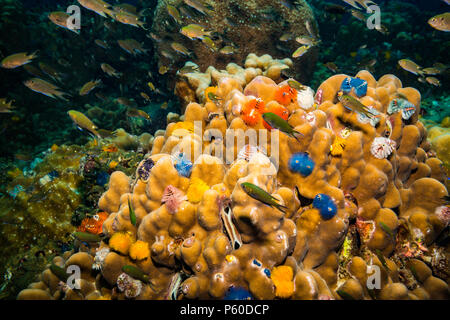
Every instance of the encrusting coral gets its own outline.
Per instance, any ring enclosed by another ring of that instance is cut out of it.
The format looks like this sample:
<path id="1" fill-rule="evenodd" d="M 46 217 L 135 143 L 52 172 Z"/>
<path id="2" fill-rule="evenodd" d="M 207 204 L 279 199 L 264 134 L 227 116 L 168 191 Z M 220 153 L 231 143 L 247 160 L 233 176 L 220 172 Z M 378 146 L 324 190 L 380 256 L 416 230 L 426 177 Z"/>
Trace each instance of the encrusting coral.
<path id="1" fill-rule="evenodd" d="M 243 81 L 223 70 L 220 77 L 213 77 L 193 89 L 199 102 L 189 102 L 180 123 L 169 123 L 164 133 L 155 137 L 152 150 L 137 167 L 134 182 L 122 172 L 112 173 L 108 190 L 100 199 L 99 208 L 109 214 L 103 225 L 106 238 L 88 248 L 80 245 L 78 251 L 55 258 L 54 264 L 64 267 L 75 264 L 81 267 L 81 290 L 57 289 L 58 276 L 48 269 L 30 287 L 19 294 L 18 299 L 127 299 L 218 299 L 235 297 L 240 290 L 255 299 L 449 299 L 448 279 L 442 280 L 448 255 L 437 239 L 448 224 L 448 209 L 442 199 L 448 195 L 442 163 L 431 151 L 424 125 L 417 121 L 420 108 L 420 93 L 412 88 L 403 88 L 400 80 L 391 74 L 377 80 L 367 71 L 358 72 L 358 100 L 340 100 L 341 87 L 349 75 L 336 75 L 326 80 L 318 89 L 315 97 L 293 80 L 272 79 L 255 72 Z M 261 116 L 276 109 L 287 110 L 287 125 L 267 129 Z M 416 109 L 405 117 L 404 112 L 388 110 L 392 99 L 405 99 Z M 246 124 L 244 111 L 251 102 L 256 121 Z M 217 86 L 213 91 L 217 99 L 206 99 L 202 91 L 211 86 Z M 298 90 L 291 100 L 278 93 Z M 131 288 L 126 295 L 121 288 L 125 280 Z M 261 130 L 253 138 L 250 129 Z M 95 260 L 97 273 L 90 272 Z M 150 250 L 148 259 L 144 242 Z M 346 93 L 357 99 L 352 90 Z"/>

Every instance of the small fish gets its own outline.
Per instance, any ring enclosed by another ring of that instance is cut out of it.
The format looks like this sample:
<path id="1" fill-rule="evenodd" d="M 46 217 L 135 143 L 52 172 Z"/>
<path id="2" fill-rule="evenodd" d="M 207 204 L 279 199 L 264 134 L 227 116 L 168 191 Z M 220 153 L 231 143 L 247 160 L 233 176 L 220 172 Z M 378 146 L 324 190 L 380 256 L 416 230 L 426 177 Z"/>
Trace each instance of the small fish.
<path id="1" fill-rule="evenodd" d="M 167 66 L 161 65 L 158 70 L 158 73 L 162 75 L 166 74 L 168 72 L 169 68 Z"/>
<path id="2" fill-rule="evenodd" d="M 392 238 L 390 239 L 395 239 L 394 231 L 390 228 L 384 223 L 383 222 L 379 222 L 380 227 Z"/>
<path id="3" fill-rule="evenodd" d="M 183 67 L 177 71 L 181 74 L 183 74 L 197 72 L 199 71 L 199 67 L 195 65 L 187 65 Z"/>
<path id="4" fill-rule="evenodd" d="M 426 77 L 425 79 L 427 83 L 432 84 L 430 85 L 439 86 L 437 87 L 441 86 L 441 83 L 437 78 L 433 77 Z"/>
<path id="5" fill-rule="evenodd" d="M 145 93 L 144 92 L 140 92 L 141 97 L 145 99 L 146 101 L 150 101 L 150 97 Z"/>
<path id="6" fill-rule="evenodd" d="M 114 19 L 119 22 L 136 27 L 146 29 L 145 24 L 147 24 L 143 21 L 139 20 L 139 16 L 135 14 L 126 11 L 122 11 L 114 14 Z"/>
<path id="7" fill-rule="evenodd" d="M 111 138 L 116 136 L 116 134 L 112 131 L 104 129 L 98 129 L 97 131 L 100 135 L 101 138 Z"/>
<path id="8" fill-rule="evenodd" d="M 338 72 L 339 69 L 337 65 L 333 62 L 327 62 L 325 65 L 329 70 L 335 73 Z"/>
<path id="9" fill-rule="evenodd" d="M 13 54 L 5 58 L 1 61 L 1 66 L 4 68 L 9 69 L 13 69 L 24 65 L 29 63 L 34 59 L 37 57 L 37 52 L 39 51 L 37 51 L 30 54 L 28 54 L 25 52 Z"/>
<path id="10" fill-rule="evenodd" d="M 101 235 L 97 234 L 90 233 L 86 232 L 82 232 L 78 231 L 79 232 L 74 232 L 72 235 L 77 239 L 80 241 L 85 242 L 99 242 L 101 241 L 103 237 Z"/>
<path id="11" fill-rule="evenodd" d="M 80 33 L 79 30 L 72 28 L 69 27 L 67 23 L 70 18 L 70 14 L 69 16 L 66 12 L 58 11 L 54 11 L 56 12 L 51 12 L 48 16 L 48 17 L 54 24 L 58 26 L 69 30 L 78 34 Z"/>
<path id="12" fill-rule="evenodd" d="M 295 89 L 299 91 L 305 90 L 306 88 L 306 87 L 302 85 L 302 84 L 295 80 L 291 79 L 290 78 L 287 82 L 290 87 Z"/>
<path id="13" fill-rule="evenodd" d="M 69 116 L 78 128 L 87 130 L 89 132 L 95 136 L 101 138 L 100 134 L 96 131 L 97 127 L 91 120 L 82 113 L 75 110 L 69 110 L 68 113 Z"/>
<path id="14" fill-rule="evenodd" d="M 101 69 L 107 74 L 110 76 L 115 76 L 113 77 L 119 78 L 122 74 L 113 68 L 113 67 L 106 63 L 102 63 L 101 65 Z"/>
<path id="15" fill-rule="evenodd" d="M 147 54 L 147 50 L 142 47 L 142 44 L 137 41 L 133 39 L 127 39 L 123 40 L 117 40 L 118 43 L 121 48 L 130 54 L 134 55 L 135 56 L 140 53 Z"/>
<path id="16" fill-rule="evenodd" d="M 31 75 L 35 77 L 42 78 L 40 77 L 45 77 L 45 74 L 40 70 L 36 67 L 30 64 L 25 64 L 27 65 L 23 65 L 24 70 Z"/>
<path id="17" fill-rule="evenodd" d="M 232 46 L 230 45 L 226 45 L 228 46 L 225 46 L 218 51 L 222 54 L 229 55 L 234 54 L 235 50 L 236 49 Z"/>
<path id="18" fill-rule="evenodd" d="M 436 75 L 441 73 L 441 69 L 439 69 L 436 67 L 430 67 L 426 68 L 423 68 L 422 70 L 424 74 L 429 75 Z"/>
<path id="19" fill-rule="evenodd" d="M 339 101 L 341 102 L 344 107 L 354 112 L 356 112 L 364 115 L 370 119 L 372 119 L 374 116 L 364 104 L 363 104 L 357 99 L 351 96 L 344 94 L 341 92 L 339 92 L 338 97 Z"/>
<path id="20" fill-rule="evenodd" d="M 344 300 L 355 300 L 350 294 L 341 289 L 338 289 L 337 291 L 336 289 L 336 293 Z"/>
<path id="21" fill-rule="evenodd" d="M 121 4 L 113 6 L 114 11 L 117 12 L 123 12 L 123 11 L 134 14 L 137 14 L 137 8 L 134 6 L 128 3 L 125 3 Z"/>
<path id="22" fill-rule="evenodd" d="M 137 279 L 152 286 L 153 285 L 150 280 L 149 276 L 143 272 L 140 268 L 130 265 L 125 265 L 122 267 L 122 271 L 124 272 L 135 279 Z"/>
<path id="23" fill-rule="evenodd" d="M 102 81 L 99 79 L 97 80 L 93 80 L 86 83 L 85 83 L 79 91 L 79 95 L 83 96 L 88 94 L 94 89 L 100 85 L 101 85 Z"/>
<path id="24" fill-rule="evenodd" d="M 181 24 L 182 21 L 181 16 L 177 8 L 169 4 L 166 4 L 166 7 L 169 15 L 179 24 Z"/>
<path id="25" fill-rule="evenodd" d="M 45 63 L 41 62 L 39 62 L 39 68 L 47 75 L 57 81 L 61 81 L 62 77 L 62 75 L 55 69 L 49 65 Z"/>
<path id="26" fill-rule="evenodd" d="M 168 102 L 163 102 L 165 103 L 161 104 L 160 108 L 164 110 L 168 108 Z"/>
<path id="27" fill-rule="evenodd" d="M 139 109 L 133 108 L 129 108 L 127 112 L 127 116 L 132 117 L 141 117 L 146 119 L 147 120 L 151 121 L 151 117 L 144 111 Z"/>
<path id="28" fill-rule="evenodd" d="M 276 208 L 285 214 L 288 208 L 278 203 L 279 200 L 274 197 L 270 194 L 259 187 L 249 182 L 245 182 L 240 184 L 243 190 L 251 197 L 255 199 L 268 205 Z"/>
<path id="29" fill-rule="evenodd" d="M 150 91 L 155 91 L 156 89 L 153 83 L 152 82 L 149 82 L 147 83 L 148 87 L 152 90 Z"/>
<path id="30" fill-rule="evenodd" d="M 180 33 L 193 40 L 194 39 L 203 39 L 205 35 L 206 36 L 211 36 L 211 31 L 206 31 L 202 26 L 195 24 L 190 24 L 181 28 Z"/>
<path id="31" fill-rule="evenodd" d="M 409 59 L 401 59 L 403 60 L 399 60 L 398 63 L 399 64 L 401 68 L 416 75 L 423 75 L 422 68 L 417 64 L 413 61 Z"/>
<path id="32" fill-rule="evenodd" d="M 450 12 L 446 12 L 435 16 L 429 19 L 428 21 L 429 25 L 435 29 L 440 31 L 449 32 L 450 30 Z"/>
<path id="33" fill-rule="evenodd" d="M 108 44 L 104 41 L 99 39 L 97 39 L 94 41 L 96 45 L 104 49 L 108 49 L 109 48 Z"/>
<path id="34" fill-rule="evenodd" d="M 304 45 L 300 47 L 296 50 L 294 52 L 292 55 L 293 58 L 297 58 L 300 57 L 306 53 L 310 47 L 309 47 L 305 45 Z"/>
<path id="35" fill-rule="evenodd" d="M 300 142 L 295 134 L 299 134 L 303 136 L 303 134 L 295 130 L 294 129 L 288 122 L 276 114 L 271 112 L 267 112 L 262 114 L 263 119 L 272 127 L 281 131 Z"/>
<path id="36" fill-rule="evenodd" d="M 8 113 L 12 112 L 11 108 L 12 109 L 16 108 L 12 105 L 13 100 L 10 100 L 8 103 L 6 99 L 7 98 L 0 98 L 0 113 Z"/>
<path id="37" fill-rule="evenodd" d="M 216 52 L 217 50 L 217 48 L 214 42 L 210 37 L 206 36 L 202 39 L 202 41 L 212 52 Z"/>
<path id="38" fill-rule="evenodd" d="M 171 48 L 175 51 L 184 55 L 189 56 L 191 55 L 191 53 L 186 47 L 181 44 L 177 42 L 172 42 L 171 44 Z"/>
<path id="39" fill-rule="evenodd" d="M 229 205 L 221 204 L 220 207 L 220 213 L 223 224 L 225 228 L 226 233 L 228 236 L 230 240 L 233 250 L 238 250 L 242 245 L 243 244 L 240 233 L 233 222 L 232 217 L 232 210 L 230 206 Z"/>
<path id="40" fill-rule="evenodd" d="M 434 67 L 440 70 L 440 72 L 441 72 L 445 71 L 448 67 L 444 64 L 439 62 L 435 63 L 434 62 L 433 67 Z"/>
<path id="41" fill-rule="evenodd" d="M 299 36 L 301 37 L 296 37 L 296 42 L 298 42 L 300 44 L 307 46 L 314 46 L 315 44 L 315 39 L 309 36 Z"/>
<path id="42" fill-rule="evenodd" d="M 66 282 L 69 276 L 68 272 L 67 274 L 65 268 L 60 267 L 52 263 L 50 267 L 50 271 L 59 279 L 64 282 Z"/>
<path id="43" fill-rule="evenodd" d="M 365 21 L 366 18 L 364 14 L 360 11 L 352 9 L 351 12 L 352 16 L 359 20 L 360 21 Z"/>
<path id="44" fill-rule="evenodd" d="M 114 101 L 117 103 L 131 108 L 136 106 L 136 102 L 125 97 L 119 97 Z"/>
<path id="45" fill-rule="evenodd" d="M 152 39 L 156 42 L 161 42 L 163 39 L 158 35 L 152 32 L 151 31 L 147 37 L 151 38 Z"/>
<path id="46" fill-rule="evenodd" d="M 200 0 L 183 0 L 185 4 L 195 9 L 201 13 L 205 15 L 209 15 L 213 12 L 204 6 Z"/>
<path id="47" fill-rule="evenodd" d="M 24 85 L 30 89 L 34 91 L 45 95 L 52 98 L 56 99 L 57 97 L 63 100 L 68 101 L 64 96 L 69 94 L 63 93 L 65 92 L 60 91 L 60 88 L 44 80 L 37 78 L 33 78 L 28 80 L 24 81 Z"/>
<path id="48" fill-rule="evenodd" d="M 133 226 L 136 226 L 136 216 L 133 208 L 131 204 L 130 198 L 128 196 L 128 205 L 129 211 L 130 221 Z"/>
<path id="49" fill-rule="evenodd" d="M 329 4 L 325 6 L 324 10 L 329 13 L 334 14 L 341 14 L 341 15 L 346 13 L 347 11 L 347 9 L 343 6 L 336 4 Z"/>
<path id="50" fill-rule="evenodd" d="M 208 92 L 208 98 L 214 102 L 214 103 L 218 103 L 221 100 L 223 100 L 217 96 L 217 95 L 212 92 Z"/>
<path id="51" fill-rule="evenodd" d="M 388 270 L 389 270 L 389 268 L 386 261 L 384 256 L 380 250 L 378 249 L 376 249 L 376 254 L 378 258 L 384 267 Z"/>
<path id="52" fill-rule="evenodd" d="M 384 35 L 388 35 L 389 34 L 389 30 L 388 29 L 385 25 L 381 24 L 380 25 L 376 25 L 375 28 L 376 30 Z"/>
<path id="53" fill-rule="evenodd" d="M 290 33 L 285 33 L 278 39 L 281 41 L 285 42 L 287 41 L 292 40 L 293 35 Z"/>
<path id="54" fill-rule="evenodd" d="M 101 0 L 77 0 L 83 7 L 87 9 L 95 12 L 103 17 L 107 18 L 107 15 L 113 18 L 114 18 L 114 13 L 112 9 L 111 5 Z"/>

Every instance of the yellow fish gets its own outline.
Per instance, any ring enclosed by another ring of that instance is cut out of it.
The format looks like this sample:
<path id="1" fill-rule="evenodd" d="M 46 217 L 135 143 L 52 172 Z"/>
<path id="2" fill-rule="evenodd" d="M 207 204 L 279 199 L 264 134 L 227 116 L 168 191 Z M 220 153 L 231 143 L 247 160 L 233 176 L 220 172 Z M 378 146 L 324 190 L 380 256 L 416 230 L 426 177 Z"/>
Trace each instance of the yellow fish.
<path id="1" fill-rule="evenodd" d="M 78 34 L 80 33 L 79 30 L 73 29 L 68 27 L 67 23 L 70 17 L 66 12 L 60 11 L 54 11 L 56 12 L 51 12 L 48 16 L 48 17 L 54 24 L 58 26 L 69 30 Z"/>
<path id="2" fill-rule="evenodd" d="M 123 74 L 121 73 L 120 73 L 111 66 L 110 65 L 106 63 L 102 63 L 101 65 L 101 69 L 107 74 L 110 76 L 114 76 L 114 77 L 118 78 Z"/>
<path id="3" fill-rule="evenodd" d="M 69 116 L 75 124 L 80 130 L 83 129 L 87 130 L 89 132 L 93 135 L 99 138 L 101 137 L 99 133 L 96 131 L 97 127 L 91 120 L 82 113 L 75 110 L 69 110 L 68 113 Z"/>
<path id="4" fill-rule="evenodd" d="M 130 25 L 136 27 L 140 27 L 146 30 L 145 26 L 145 22 L 138 19 L 140 17 L 132 13 L 124 11 L 120 12 L 115 14 L 114 16 L 115 20 L 124 24 Z"/>
<path id="5" fill-rule="evenodd" d="M 56 99 L 56 97 L 60 98 L 66 101 L 69 101 L 63 96 L 65 95 L 69 95 L 59 90 L 61 89 L 58 87 L 44 80 L 37 78 L 34 78 L 24 81 L 24 85 L 34 91 L 45 95 L 52 98 Z"/>
<path id="6" fill-rule="evenodd" d="M 206 36 L 211 36 L 211 31 L 205 31 L 205 30 L 202 26 L 195 24 L 190 24 L 181 28 L 180 33 L 193 40 L 194 39 L 203 39 L 205 35 Z"/>
<path id="7" fill-rule="evenodd" d="M 77 0 L 83 7 L 87 9 L 95 12 L 103 17 L 107 18 L 107 15 L 113 18 L 114 18 L 114 13 L 112 9 L 111 5 L 101 0 Z"/>
<path id="8" fill-rule="evenodd" d="M 13 100 L 7 102 L 6 98 L 0 98 L 0 113 L 10 113 L 11 111 L 11 109 L 15 108 L 12 104 Z"/>
<path id="9" fill-rule="evenodd" d="M 24 65 L 30 63 L 33 59 L 37 57 L 37 53 L 38 51 L 35 52 L 29 55 L 25 52 L 13 54 L 5 58 L 1 61 L 1 66 L 4 68 L 9 69 L 13 69 Z"/>
<path id="10" fill-rule="evenodd" d="M 296 49 L 292 55 L 293 58 L 297 58 L 302 56 L 303 55 L 308 51 L 309 47 L 305 45 L 304 45 L 300 47 L 297 50 Z"/>
<path id="11" fill-rule="evenodd" d="M 142 44 L 137 41 L 133 39 L 127 39 L 123 40 L 117 40 L 119 46 L 127 52 L 135 56 L 136 56 L 136 54 L 142 53 L 147 54 L 147 50 L 142 47 Z"/>
<path id="12" fill-rule="evenodd" d="M 132 117 L 141 117 L 146 119 L 147 120 L 151 121 L 151 117 L 144 111 L 139 109 L 133 108 L 129 108 L 127 114 L 127 116 Z"/>
<path id="13" fill-rule="evenodd" d="M 447 32 L 450 31 L 450 12 L 445 12 L 447 13 L 440 14 L 433 17 L 428 20 L 429 25 L 435 29 L 441 31 Z"/>
<path id="14" fill-rule="evenodd" d="M 81 89 L 79 91 L 79 95 L 81 95 L 81 96 L 89 94 L 92 90 L 99 86 L 102 82 L 99 78 L 98 80 L 96 80 L 90 81 L 83 85 Z"/>

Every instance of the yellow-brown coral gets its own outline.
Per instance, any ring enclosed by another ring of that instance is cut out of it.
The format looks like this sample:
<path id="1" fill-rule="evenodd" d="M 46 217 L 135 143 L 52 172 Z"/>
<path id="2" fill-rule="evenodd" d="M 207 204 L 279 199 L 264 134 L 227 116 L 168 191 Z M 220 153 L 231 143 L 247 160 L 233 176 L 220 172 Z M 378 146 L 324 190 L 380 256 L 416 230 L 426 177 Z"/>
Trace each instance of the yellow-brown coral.
<path id="1" fill-rule="evenodd" d="M 187 191 L 187 197 L 189 201 L 193 203 L 197 203 L 201 201 L 203 195 L 209 188 L 209 187 L 202 179 L 195 177 L 193 177 L 190 182 L 189 187 Z"/>

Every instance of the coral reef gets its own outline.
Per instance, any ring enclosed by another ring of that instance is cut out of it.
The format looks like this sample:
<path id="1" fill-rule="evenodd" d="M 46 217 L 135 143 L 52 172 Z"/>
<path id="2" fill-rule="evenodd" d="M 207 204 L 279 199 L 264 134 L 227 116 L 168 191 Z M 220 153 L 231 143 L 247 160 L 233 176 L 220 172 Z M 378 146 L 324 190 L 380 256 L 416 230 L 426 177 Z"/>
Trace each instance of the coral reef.
<path id="1" fill-rule="evenodd" d="M 442 163 L 432 151 L 424 125 L 418 121 L 421 95 L 416 89 L 402 86 L 401 80 L 391 74 L 377 80 L 367 71 L 361 71 L 355 77 L 367 82 L 367 92 L 355 103 L 345 106 L 338 93 L 348 75 L 340 74 L 327 79 L 318 88 L 314 105 L 302 103 L 309 88 L 294 89 L 295 81 L 273 80 L 248 66 L 239 73 L 250 75 L 240 78 L 224 71 L 214 84 L 217 88 L 207 89 L 201 80 L 191 88 L 200 102 L 191 102 L 177 123 L 169 123 L 165 131 L 155 136 L 152 149 L 137 166 L 135 176 L 117 170 L 111 176 L 108 189 L 99 200 L 99 209 L 109 214 L 103 225 L 104 239 L 88 244 L 76 243 L 73 250 L 53 259 L 52 265 L 41 274 L 39 279 L 18 295 L 18 299 L 204 299 L 238 298 L 271 299 L 448 299 L 448 253 L 438 240 L 449 223 L 448 210 L 442 199 L 448 195 Z M 81 270 L 80 290 L 68 287 L 59 271 L 76 264 Z M 286 109 L 288 116 L 277 129 L 266 126 L 261 114 Z M 401 110 L 389 111 L 390 102 L 400 96 L 415 107 L 412 116 L 405 120 Z M 299 95 L 287 100 L 281 94 L 287 85 Z M 243 183 L 260 187 L 258 196 L 243 188 Z M 205 99 L 204 90 L 215 92 L 215 100 Z M 246 121 L 248 107 L 256 121 Z M 336 141 L 341 151 L 331 153 Z"/>
<path id="2" fill-rule="evenodd" d="M 174 51 L 171 46 L 173 42 L 181 44 L 190 52 L 191 60 L 200 66 L 200 70 L 205 70 L 210 66 L 214 66 L 219 69 L 225 68 L 228 63 L 242 63 L 249 53 L 254 53 L 260 55 L 267 53 L 275 57 L 284 57 L 291 54 L 298 46 L 295 41 L 288 42 L 273 41 L 288 33 L 293 38 L 309 35 L 306 24 L 308 23 L 313 33 L 318 34 L 318 28 L 311 10 L 306 1 L 302 0 L 294 2 L 288 7 L 276 0 L 258 0 L 238 1 L 234 0 L 212 1 L 204 2 L 210 8 L 202 14 L 189 7 L 181 0 L 173 0 L 165 1 L 159 0 L 156 9 L 151 31 L 161 39 L 155 45 L 160 66 L 174 66 L 167 74 L 173 76 L 186 59 L 186 55 Z M 317 57 L 317 48 L 312 48 L 307 54 L 295 60 L 293 67 L 298 79 L 305 81 L 311 76 Z M 215 44 L 213 50 L 200 40 L 192 40 L 178 32 L 180 28 L 191 24 L 199 24 L 206 30 L 212 32 L 211 38 Z M 178 23 L 169 14 L 167 5 L 172 5 L 182 12 Z M 233 54 L 222 54 L 219 49 L 228 46 L 233 46 Z"/>
<path id="3" fill-rule="evenodd" d="M 130 175 L 134 175 L 134 169 L 142 159 L 144 154 L 152 148 L 153 136 L 147 133 L 137 136 L 129 134 L 122 129 L 118 129 L 115 136 L 99 140 L 93 140 L 83 146 L 73 145 L 54 145 L 33 160 L 16 167 L 9 167 L 4 178 L 5 184 L 1 186 L 3 195 L 0 199 L 0 216 L 1 264 L 0 273 L 5 276 L 4 286 L 0 288 L 0 296 L 11 294 L 15 295 L 28 284 L 29 280 L 42 270 L 54 256 L 72 248 L 70 234 L 76 230 L 96 234 L 101 234 L 103 222 L 109 214 L 98 210 L 98 200 L 104 192 L 111 173 L 116 170 L 120 170 Z M 12 270 L 17 270 L 7 279 Z"/>

